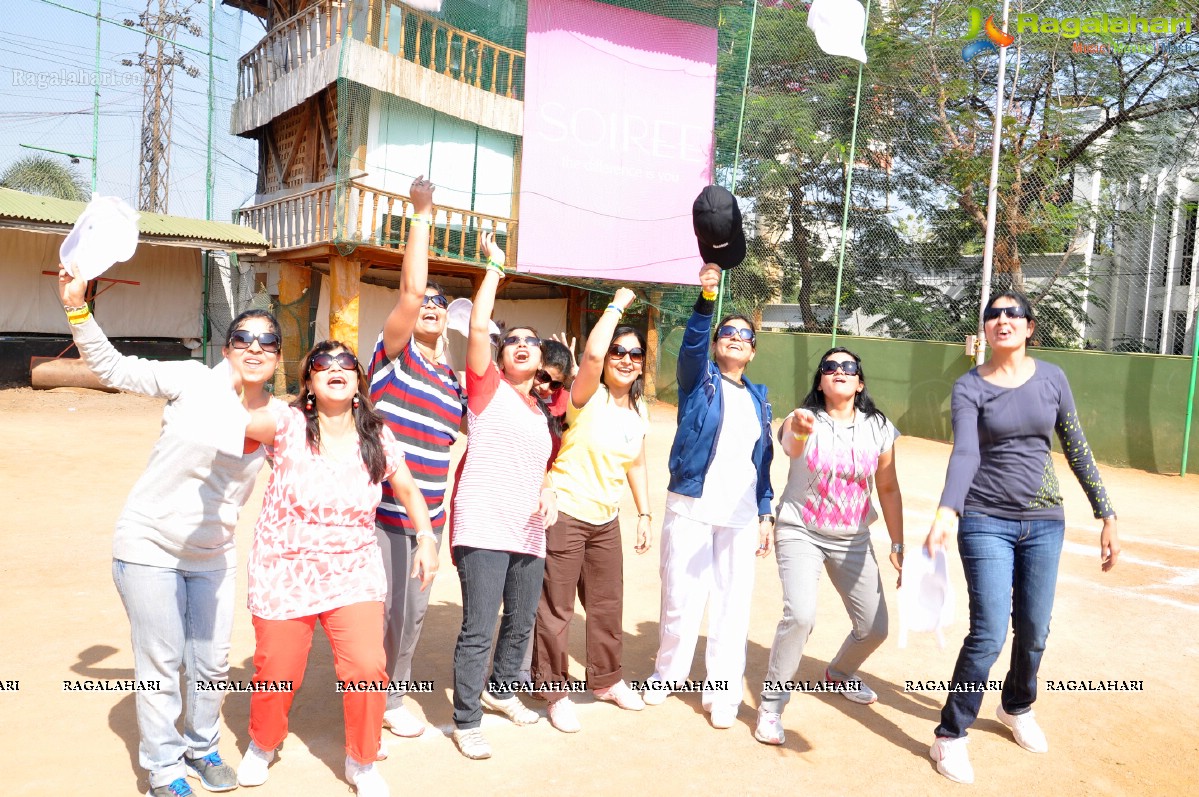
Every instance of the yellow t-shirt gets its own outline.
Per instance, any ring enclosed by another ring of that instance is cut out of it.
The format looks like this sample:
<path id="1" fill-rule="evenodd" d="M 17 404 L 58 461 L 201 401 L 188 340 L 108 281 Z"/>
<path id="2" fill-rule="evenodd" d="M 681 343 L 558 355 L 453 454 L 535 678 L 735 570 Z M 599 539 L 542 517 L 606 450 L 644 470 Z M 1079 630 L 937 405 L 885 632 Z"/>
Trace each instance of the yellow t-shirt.
<path id="1" fill-rule="evenodd" d="M 622 493 L 627 483 L 626 472 L 640 453 L 648 427 L 648 411 L 643 401 L 638 404 L 639 412 L 618 406 L 612 399 L 606 387 L 601 384 L 592 397 L 582 408 L 567 406 L 566 421 L 569 425 L 563 437 L 561 449 L 551 471 L 551 482 L 557 493 L 557 506 L 559 510 L 587 523 L 599 525 L 609 522 L 617 515 Z"/>

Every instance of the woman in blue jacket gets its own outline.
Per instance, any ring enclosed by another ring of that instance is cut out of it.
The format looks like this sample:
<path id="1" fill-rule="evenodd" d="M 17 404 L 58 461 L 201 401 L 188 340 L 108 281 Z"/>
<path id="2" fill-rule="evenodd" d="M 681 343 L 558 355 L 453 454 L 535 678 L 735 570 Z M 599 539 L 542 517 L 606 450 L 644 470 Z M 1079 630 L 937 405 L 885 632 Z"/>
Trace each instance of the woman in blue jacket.
<path id="1" fill-rule="evenodd" d="M 755 558 L 769 553 L 773 522 L 769 470 L 772 459 L 771 412 L 764 386 L 752 384 L 743 374 L 755 354 L 756 334 L 751 320 L 734 314 L 718 324 L 711 347 L 712 360 L 708 360 L 708 337 L 722 269 L 707 263 L 699 274 L 702 291 L 687 325 L 677 363 L 679 401 L 678 426 L 669 458 L 670 477 L 661 545 L 662 594 L 659 643 L 655 673 L 646 685 L 645 703 L 657 706 L 688 676 L 705 607 L 709 616 L 705 682 L 701 700 L 714 728 L 733 726 L 741 701 Z"/>

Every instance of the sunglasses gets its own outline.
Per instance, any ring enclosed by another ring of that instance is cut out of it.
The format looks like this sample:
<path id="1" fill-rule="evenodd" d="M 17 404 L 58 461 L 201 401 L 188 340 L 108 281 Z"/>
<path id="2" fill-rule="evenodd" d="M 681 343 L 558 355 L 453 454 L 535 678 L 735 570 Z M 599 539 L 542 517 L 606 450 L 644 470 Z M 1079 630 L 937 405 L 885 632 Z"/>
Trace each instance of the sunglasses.
<path id="1" fill-rule="evenodd" d="M 731 325 L 726 325 L 719 328 L 717 332 L 717 339 L 724 339 L 739 338 L 743 341 L 748 342 L 754 342 L 756 336 L 754 331 L 748 328 L 744 328 Z"/>
<path id="2" fill-rule="evenodd" d="M 331 369 L 335 363 L 342 369 L 348 371 L 356 371 L 358 367 L 358 360 L 354 355 L 343 351 L 335 355 L 328 352 L 323 352 L 313 356 L 310 362 L 310 372 L 318 372 Z"/>
<path id="3" fill-rule="evenodd" d="M 446 297 L 440 294 L 424 295 L 421 306 L 423 307 L 431 304 L 440 309 L 447 309 L 449 303 Z"/>
<path id="4" fill-rule="evenodd" d="M 522 343 L 529 347 L 540 347 L 542 342 L 540 338 L 533 336 L 522 336 L 512 335 L 502 339 L 502 346 L 516 345 Z"/>
<path id="5" fill-rule="evenodd" d="M 833 375 L 840 369 L 846 376 L 851 376 L 860 374 L 861 370 L 859 363 L 853 360 L 843 361 L 829 360 L 825 360 L 820 363 L 819 369 L 822 375 Z"/>
<path id="6" fill-rule="evenodd" d="M 281 338 L 277 333 L 268 332 L 256 334 L 244 329 L 237 329 L 232 332 L 229 338 L 229 345 L 234 349 L 247 350 L 256 340 L 264 352 L 271 353 L 278 353 L 281 348 Z"/>
<path id="7" fill-rule="evenodd" d="M 627 348 L 617 344 L 612 344 L 608 350 L 608 356 L 614 360 L 621 360 L 627 355 L 633 364 L 640 364 L 644 362 L 645 355 L 643 349 L 639 347 Z"/>
<path id="8" fill-rule="evenodd" d="M 559 390 L 563 388 L 564 382 L 560 380 L 554 380 L 548 372 L 540 369 L 535 375 L 536 381 L 540 384 L 548 384 L 551 390 Z"/>
<path id="9" fill-rule="evenodd" d="M 983 315 L 984 321 L 991 321 L 997 319 L 1002 315 L 1006 315 L 1010 319 L 1024 319 L 1028 317 L 1026 310 L 1017 304 L 1017 306 L 989 307 L 985 309 Z"/>

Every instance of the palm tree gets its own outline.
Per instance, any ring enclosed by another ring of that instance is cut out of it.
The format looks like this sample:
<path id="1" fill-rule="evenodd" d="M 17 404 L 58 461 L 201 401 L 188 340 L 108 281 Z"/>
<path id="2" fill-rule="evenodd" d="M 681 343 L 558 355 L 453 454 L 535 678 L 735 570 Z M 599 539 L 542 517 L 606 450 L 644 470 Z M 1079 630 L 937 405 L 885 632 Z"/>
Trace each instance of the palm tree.
<path id="1" fill-rule="evenodd" d="M 87 201 L 91 195 L 90 184 L 77 170 L 62 164 L 53 158 L 39 155 L 28 155 L 20 158 L 12 163 L 0 176 L 0 186 L 29 193 L 75 201 Z"/>

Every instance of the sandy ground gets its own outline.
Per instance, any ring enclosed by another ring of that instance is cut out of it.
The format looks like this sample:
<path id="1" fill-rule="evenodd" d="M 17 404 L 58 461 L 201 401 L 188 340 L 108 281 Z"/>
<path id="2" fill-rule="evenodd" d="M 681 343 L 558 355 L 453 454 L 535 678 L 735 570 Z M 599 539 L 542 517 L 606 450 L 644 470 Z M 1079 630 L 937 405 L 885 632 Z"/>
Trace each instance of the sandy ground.
<path id="1" fill-rule="evenodd" d="M 434 681 L 434 693 L 417 696 L 413 706 L 434 726 L 419 740 L 389 739 L 390 759 L 379 764 L 395 794 L 776 794 L 797 789 L 812 794 L 1085 794 L 1199 794 L 1199 701 L 1194 690 L 1199 674 L 1199 480 L 1104 468 L 1104 476 L 1118 512 L 1125 550 L 1119 568 L 1104 576 L 1098 567 L 1097 530 L 1083 495 L 1060 460 L 1057 467 L 1067 494 L 1067 541 L 1042 679 L 1143 680 L 1142 692 L 1043 692 L 1036 710 L 1052 746 L 1045 756 L 1024 752 L 994 717 L 997 695 L 988 695 L 969 739 L 977 780 L 973 787 L 954 785 L 937 774 L 927 752 L 944 694 L 905 691 L 905 680 L 948 679 L 966 623 L 963 607 L 943 649 L 928 635 L 917 635 L 901 650 L 892 636 L 863 668 L 880 701 L 872 707 L 857 706 L 836 695 L 796 694 L 784 716 L 787 744 L 768 748 L 751 738 L 757 697 L 782 603 L 774 558 L 759 563 L 740 723 L 726 732 L 711 729 L 694 694 L 636 714 L 582 696 L 578 711 L 584 731 L 570 737 L 545 722 L 522 728 L 490 715 L 483 726 L 495 752 L 490 761 L 466 761 L 446 735 L 451 721 L 451 654 L 460 618 L 459 581 L 448 567 L 437 582 L 413 677 Z M 5 795 L 129 795 L 146 792 L 147 779 L 138 766 L 133 694 L 63 692 L 63 680 L 133 678 L 128 623 L 110 577 L 111 531 L 129 487 L 140 474 L 159 426 L 160 402 L 136 396 L 65 390 L 41 392 L 0 390 L 0 481 L 5 499 L 0 573 L 0 767 Z M 293 706 L 290 735 L 258 796 L 349 794 L 342 775 L 343 733 L 328 644 L 318 633 L 305 684 Z M 657 550 L 639 557 L 626 542 L 625 666 L 630 680 L 650 674 L 656 648 L 659 590 Z M 949 447 L 904 437 L 896 449 L 910 546 L 922 541 L 939 494 Z M 845 611 L 826 579 L 821 586 L 819 616 L 798 677 L 817 680 L 848 629 Z M 674 408 L 657 406 L 649 446 L 655 514 L 661 516 Z M 236 693 L 225 700 L 222 754 L 235 765 L 247 746 L 248 696 Z M 254 642 L 241 571 L 230 678 L 249 680 Z M 239 525 L 239 552 L 244 566 L 265 474 Z M 894 579 L 883 561 L 893 631 L 897 627 Z M 573 635 L 575 662 L 583 656 L 581 627 Z M 703 677 L 703 638 L 691 677 Z M 774 483 L 783 484 L 787 462 L 777 460 Z M 952 578 L 965 590 L 955 551 Z M 877 546 L 887 542 L 880 523 Z"/>

